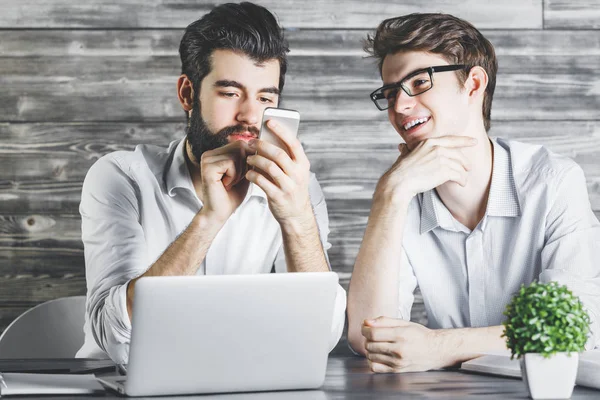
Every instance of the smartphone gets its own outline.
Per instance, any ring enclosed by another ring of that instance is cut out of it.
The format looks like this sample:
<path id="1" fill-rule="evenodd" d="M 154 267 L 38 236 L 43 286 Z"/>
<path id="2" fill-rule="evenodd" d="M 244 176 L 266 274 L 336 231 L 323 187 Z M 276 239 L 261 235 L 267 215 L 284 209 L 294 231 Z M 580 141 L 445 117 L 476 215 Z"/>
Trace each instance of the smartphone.
<path id="1" fill-rule="evenodd" d="M 300 115 L 298 111 L 288 109 L 268 107 L 264 110 L 259 137 L 260 139 L 273 144 L 285 150 L 289 155 L 289 150 L 286 144 L 272 131 L 266 125 L 267 121 L 271 120 L 275 120 L 289 132 L 297 137 L 300 119 Z"/>

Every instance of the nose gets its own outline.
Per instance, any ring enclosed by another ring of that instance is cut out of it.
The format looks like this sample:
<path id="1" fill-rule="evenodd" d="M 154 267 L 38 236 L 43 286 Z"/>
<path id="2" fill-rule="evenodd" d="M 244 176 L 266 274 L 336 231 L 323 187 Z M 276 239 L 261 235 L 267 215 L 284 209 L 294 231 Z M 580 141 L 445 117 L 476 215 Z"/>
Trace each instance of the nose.
<path id="1" fill-rule="evenodd" d="M 415 97 L 409 96 L 404 90 L 400 89 L 397 94 L 394 105 L 394 110 L 398 113 L 402 113 L 413 108 L 415 105 L 416 101 Z"/>
<path id="2" fill-rule="evenodd" d="M 240 105 L 236 118 L 237 121 L 243 124 L 247 125 L 256 126 L 259 122 L 261 117 L 262 109 L 265 107 L 248 98 L 243 101 Z"/>

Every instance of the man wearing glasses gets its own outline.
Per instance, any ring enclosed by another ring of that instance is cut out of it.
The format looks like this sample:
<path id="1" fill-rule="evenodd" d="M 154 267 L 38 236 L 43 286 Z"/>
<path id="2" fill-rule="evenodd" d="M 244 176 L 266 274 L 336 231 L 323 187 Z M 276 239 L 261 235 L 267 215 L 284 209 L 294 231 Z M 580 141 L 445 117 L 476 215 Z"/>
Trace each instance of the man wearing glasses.
<path id="1" fill-rule="evenodd" d="M 504 308 L 521 284 L 527 285 L 533 281 L 557 281 L 568 286 L 584 302 L 592 322 L 588 347 L 593 347 L 599 339 L 600 295 L 600 224 L 591 209 L 583 170 L 571 160 L 548 151 L 544 147 L 488 137 L 497 63 L 493 46 L 470 24 L 448 14 L 413 14 L 383 21 L 374 36 L 367 39 L 370 52 L 378 61 L 384 85 L 370 95 L 379 110 L 387 110 L 389 120 L 404 141 L 399 147 L 400 156 L 376 185 L 369 220 L 350 283 L 348 302 L 349 342 L 353 349 L 366 356 L 374 372 L 420 371 L 450 366 L 489 351 L 505 349 L 502 322 Z M 419 285 L 428 316 L 427 327 L 409 322 L 414 290 Z"/>

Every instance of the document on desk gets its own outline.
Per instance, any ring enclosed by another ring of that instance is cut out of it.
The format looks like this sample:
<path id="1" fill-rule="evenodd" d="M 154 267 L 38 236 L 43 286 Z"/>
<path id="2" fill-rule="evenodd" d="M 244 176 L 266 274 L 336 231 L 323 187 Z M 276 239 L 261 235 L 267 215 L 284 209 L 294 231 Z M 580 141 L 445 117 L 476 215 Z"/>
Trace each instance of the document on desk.
<path id="1" fill-rule="evenodd" d="M 482 373 L 505 376 L 521 378 L 521 373 L 518 359 L 510 360 L 510 351 L 500 352 L 488 353 L 482 356 L 466 362 L 462 363 L 461 368 L 463 370 Z M 579 363 L 576 381 L 577 385 L 598 389 L 600 389 L 600 348 L 594 350 L 586 351 L 579 354 Z"/>
<path id="2" fill-rule="evenodd" d="M 97 380 L 93 374 L 81 375 L 55 374 L 8 373 L 0 373 L 0 397 L 14 395 L 39 395 L 96 394 L 100 394 L 105 391 L 103 387 Z"/>

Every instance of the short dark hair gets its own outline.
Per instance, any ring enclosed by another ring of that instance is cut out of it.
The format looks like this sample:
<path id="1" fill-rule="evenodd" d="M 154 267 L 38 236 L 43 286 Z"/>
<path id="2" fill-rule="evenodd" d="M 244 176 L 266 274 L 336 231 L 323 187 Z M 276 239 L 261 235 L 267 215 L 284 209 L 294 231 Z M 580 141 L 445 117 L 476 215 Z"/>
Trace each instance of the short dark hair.
<path id="1" fill-rule="evenodd" d="M 485 70 L 488 76 L 488 84 L 485 91 L 482 112 L 486 131 L 489 131 L 491 123 L 491 106 L 496 83 L 496 76 L 498 65 L 493 45 L 470 23 L 448 14 L 436 13 L 415 13 L 407 15 L 384 20 L 378 27 L 374 36 L 368 35 L 364 47 L 367 52 L 378 60 L 379 71 L 381 75 L 384 60 L 386 56 L 400 52 L 423 51 L 441 55 L 447 61 L 451 64 L 464 64 L 468 67 L 479 66 Z M 461 85 L 465 82 L 468 75 L 468 69 L 456 71 L 457 76 Z"/>
<path id="2" fill-rule="evenodd" d="M 268 60 L 277 59 L 280 65 L 279 90 L 283 90 L 287 65 L 288 42 L 284 37 L 283 31 L 273 14 L 263 7 L 249 2 L 243 2 L 239 4 L 231 3 L 221 4 L 198 20 L 188 25 L 182 38 L 179 49 L 182 66 L 181 73 L 186 75 L 193 85 L 194 93 L 198 95 L 201 81 L 210 73 L 211 69 L 210 57 L 215 50 L 226 49 L 242 53 L 248 56 L 257 63 L 262 63 Z"/>

